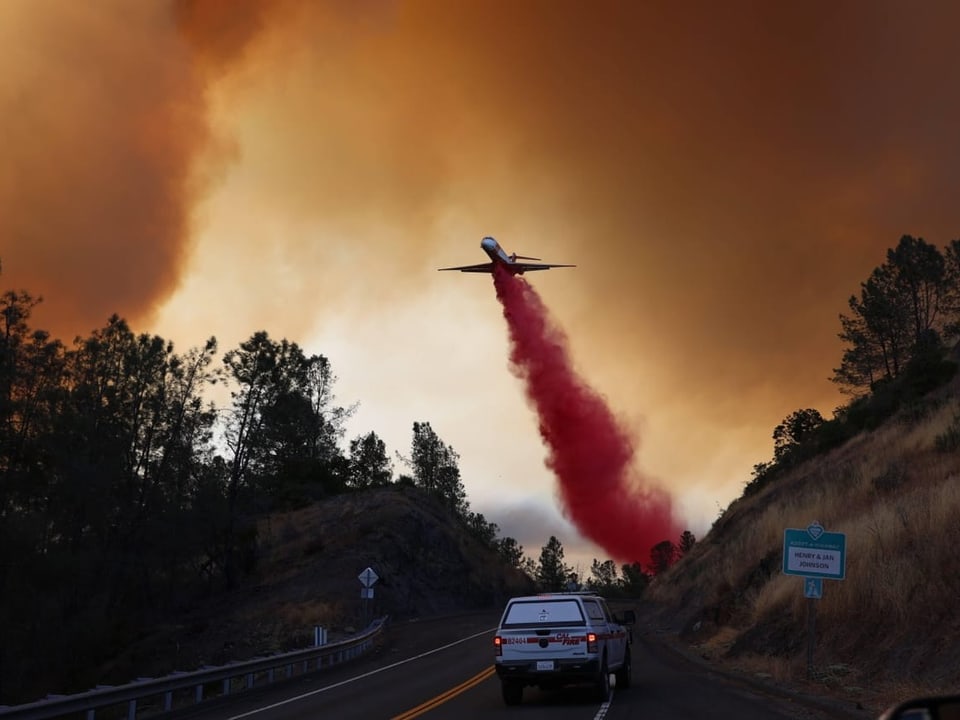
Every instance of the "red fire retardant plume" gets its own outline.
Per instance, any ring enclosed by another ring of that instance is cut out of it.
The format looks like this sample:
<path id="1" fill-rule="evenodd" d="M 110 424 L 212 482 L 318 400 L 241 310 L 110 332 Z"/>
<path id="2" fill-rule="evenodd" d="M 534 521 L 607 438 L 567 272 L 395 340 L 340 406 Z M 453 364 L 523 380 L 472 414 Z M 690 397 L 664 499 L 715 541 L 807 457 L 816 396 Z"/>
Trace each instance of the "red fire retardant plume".
<path id="1" fill-rule="evenodd" d="M 681 531 L 673 517 L 671 497 L 662 490 L 649 486 L 631 470 L 635 443 L 612 413 L 603 398 L 575 373 L 568 356 L 566 335 L 550 320 L 546 308 L 532 286 L 523 279 L 496 267 L 493 281 L 508 324 L 511 346 L 511 371 L 524 381 L 527 396 L 538 415 L 540 432 L 548 450 L 546 464 L 557 477 L 564 512 L 582 534 L 607 551 L 612 559 L 622 562 L 648 562 L 651 547 L 664 540 L 677 541 Z"/>

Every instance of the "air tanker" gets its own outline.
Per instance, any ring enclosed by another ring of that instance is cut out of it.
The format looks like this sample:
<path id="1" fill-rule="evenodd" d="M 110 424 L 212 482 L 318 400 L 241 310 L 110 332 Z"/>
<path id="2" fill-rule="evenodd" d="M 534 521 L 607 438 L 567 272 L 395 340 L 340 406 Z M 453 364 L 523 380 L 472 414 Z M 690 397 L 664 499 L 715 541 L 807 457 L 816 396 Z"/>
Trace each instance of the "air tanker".
<path id="1" fill-rule="evenodd" d="M 493 237 L 483 237 L 480 248 L 490 257 L 491 262 L 473 265 L 439 268 L 440 271 L 455 271 L 479 273 L 493 273 L 496 266 L 501 267 L 513 275 L 522 274 L 529 271 L 542 270 L 558 267 L 575 267 L 575 265 L 561 264 L 553 264 L 538 262 L 520 262 L 524 261 L 539 261 L 540 258 L 529 257 L 515 254 L 508 254 Z"/>

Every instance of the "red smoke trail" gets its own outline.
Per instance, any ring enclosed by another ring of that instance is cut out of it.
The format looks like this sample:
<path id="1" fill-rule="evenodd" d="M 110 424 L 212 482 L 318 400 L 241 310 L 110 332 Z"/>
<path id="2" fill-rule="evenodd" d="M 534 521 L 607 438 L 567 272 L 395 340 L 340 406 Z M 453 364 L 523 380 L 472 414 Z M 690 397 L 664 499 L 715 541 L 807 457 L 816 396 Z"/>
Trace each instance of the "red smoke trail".
<path id="1" fill-rule="evenodd" d="M 511 371 L 524 381 L 527 396 L 537 411 L 540 431 L 548 450 L 546 464 L 558 478 L 564 512 L 582 534 L 606 550 L 612 559 L 623 562 L 648 562 L 652 546 L 665 539 L 676 542 L 681 530 L 673 516 L 671 497 L 662 490 L 635 483 L 631 465 L 634 453 L 634 441 L 617 420 L 602 397 L 573 371 L 568 354 L 566 336 L 550 319 L 541 299 L 528 282 L 495 267 L 494 284 L 508 324 L 511 344 Z"/>

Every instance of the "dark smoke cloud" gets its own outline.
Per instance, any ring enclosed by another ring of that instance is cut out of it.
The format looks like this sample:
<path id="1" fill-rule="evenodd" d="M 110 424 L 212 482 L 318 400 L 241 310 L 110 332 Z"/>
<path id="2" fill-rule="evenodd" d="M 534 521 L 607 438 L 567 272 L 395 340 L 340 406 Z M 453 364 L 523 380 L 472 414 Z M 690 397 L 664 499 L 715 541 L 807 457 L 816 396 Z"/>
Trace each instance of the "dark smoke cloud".
<path id="1" fill-rule="evenodd" d="M 44 296 L 45 304 L 37 313 L 46 328 L 72 336 L 102 323 L 110 314 L 123 308 L 132 313 L 148 311 L 154 299 L 175 287 L 186 239 L 189 159 L 206 141 L 201 90 L 173 36 L 158 40 L 156 29 L 161 19 L 148 3 L 57 3 L 32 12 L 24 5 L 17 20 L 15 64 L 5 63 L 0 101 L 5 157 L 0 169 L 0 237 L 3 241 L 4 283 Z"/>
<path id="2" fill-rule="evenodd" d="M 289 3 L 279 0 L 173 0 L 171 4 L 174 23 L 187 44 L 198 66 L 208 73 L 221 74 L 242 57 L 249 46 L 266 27 L 271 16 L 290 12 Z"/>
<path id="3" fill-rule="evenodd" d="M 45 298 L 33 322 L 67 341 L 100 325 L 114 312 L 135 320 L 147 320 L 158 305 L 176 289 L 189 251 L 192 209 L 209 186 L 210 173 L 225 159 L 208 123 L 207 89 L 241 53 L 260 28 L 257 2 L 204 2 L 148 3 L 107 0 L 95 3 L 12 3 L 3 10 L 9 35 L 3 45 L 0 90 L 0 127 L 3 139 L 3 162 L 0 166 L 0 237 L 5 287 L 15 287 Z"/>

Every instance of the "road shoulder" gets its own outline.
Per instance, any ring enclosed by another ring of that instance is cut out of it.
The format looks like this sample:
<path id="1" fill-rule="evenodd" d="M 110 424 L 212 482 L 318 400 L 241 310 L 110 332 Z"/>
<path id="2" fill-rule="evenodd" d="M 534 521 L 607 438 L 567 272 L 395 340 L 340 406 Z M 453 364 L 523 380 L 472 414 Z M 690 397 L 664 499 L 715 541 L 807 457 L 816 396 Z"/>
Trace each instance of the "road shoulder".
<path id="1" fill-rule="evenodd" d="M 795 717 L 807 720 L 865 720 L 879 716 L 883 709 L 865 706 L 862 702 L 831 694 L 827 688 L 811 683 L 803 683 L 775 681 L 760 674 L 747 672 L 729 663 L 712 658 L 701 650 L 681 639 L 676 633 L 648 626 L 644 631 L 635 630 L 635 641 L 643 643 L 646 648 L 664 662 L 675 665 L 694 666 L 700 670 L 712 673 L 726 682 L 754 693 L 768 696 L 782 701 Z"/>

